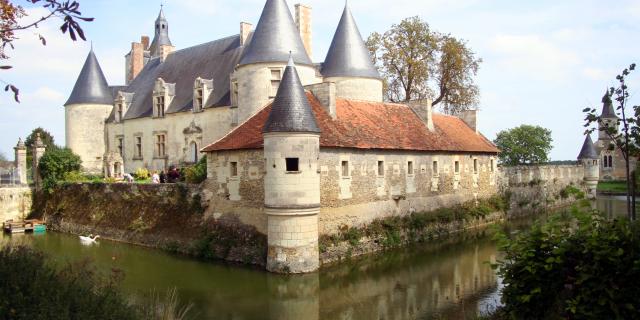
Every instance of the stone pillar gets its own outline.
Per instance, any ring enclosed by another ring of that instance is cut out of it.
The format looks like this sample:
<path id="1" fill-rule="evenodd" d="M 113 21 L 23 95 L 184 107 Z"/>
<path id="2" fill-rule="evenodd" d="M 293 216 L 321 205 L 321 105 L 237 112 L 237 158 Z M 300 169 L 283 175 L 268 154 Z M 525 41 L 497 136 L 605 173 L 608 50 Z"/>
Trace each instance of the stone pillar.
<path id="1" fill-rule="evenodd" d="M 32 162 L 33 180 L 36 190 L 41 190 L 42 186 L 42 178 L 39 171 L 38 165 L 41 158 L 44 155 L 46 148 L 40 137 L 39 133 L 36 134 L 36 139 L 32 147 Z"/>
<path id="2" fill-rule="evenodd" d="M 599 179 L 599 159 L 583 159 L 581 160 L 584 170 L 584 180 L 588 198 L 593 199 L 597 196 L 597 187 Z"/>
<path id="3" fill-rule="evenodd" d="M 15 152 L 15 167 L 17 171 L 16 175 L 17 175 L 19 185 L 20 184 L 27 184 L 27 154 L 26 147 L 24 143 L 20 137 L 17 144 L 14 148 Z"/>
<path id="4" fill-rule="evenodd" d="M 320 177 L 318 169 L 319 147 L 319 134 L 314 133 L 275 132 L 264 134 L 264 150 L 266 161 L 266 173 L 264 182 L 265 194 L 265 210 L 268 222 L 268 242 L 267 271 L 279 273 L 303 273 L 316 271 L 319 267 L 318 228 L 318 216 L 320 209 Z"/>

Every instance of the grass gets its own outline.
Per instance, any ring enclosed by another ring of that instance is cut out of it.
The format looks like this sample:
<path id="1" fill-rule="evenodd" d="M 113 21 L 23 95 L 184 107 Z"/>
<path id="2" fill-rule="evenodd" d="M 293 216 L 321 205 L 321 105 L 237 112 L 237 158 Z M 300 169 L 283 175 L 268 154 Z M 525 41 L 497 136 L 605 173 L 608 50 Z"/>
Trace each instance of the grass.
<path id="1" fill-rule="evenodd" d="M 622 193 L 626 193 L 627 191 L 627 186 L 626 181 L 602 181 L 598 183 L 597 187 L 597 191 L 601 192 Z"/>

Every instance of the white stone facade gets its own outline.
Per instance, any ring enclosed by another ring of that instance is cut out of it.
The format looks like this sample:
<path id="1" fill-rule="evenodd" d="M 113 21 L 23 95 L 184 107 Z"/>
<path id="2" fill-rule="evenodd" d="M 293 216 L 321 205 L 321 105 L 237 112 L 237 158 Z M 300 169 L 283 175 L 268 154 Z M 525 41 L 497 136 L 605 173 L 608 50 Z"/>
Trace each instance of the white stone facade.
<path id="1" fill-rule="evenodd" d="M 83 169 L 88 172 L 101 174 L 103 171 L 103 157 L 106 150 L 105 137 L 106 131 L 105 122 L 112 110 L 113 105 L 87 104 L 74 104 L 65 106 L 65 138 L 66 146 L 71 149 L 81 157 Z"/>

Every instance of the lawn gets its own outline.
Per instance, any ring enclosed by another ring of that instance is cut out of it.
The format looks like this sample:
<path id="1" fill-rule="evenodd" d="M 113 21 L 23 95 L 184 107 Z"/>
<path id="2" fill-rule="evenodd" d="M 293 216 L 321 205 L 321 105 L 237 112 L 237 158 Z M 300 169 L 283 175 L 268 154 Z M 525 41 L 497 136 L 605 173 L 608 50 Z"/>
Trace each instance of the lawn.
<path id="1" fill-rule="evenodd" d="M 597 187 L 597 191 L 602 192 L 622 193 L 626 193 L 627 192 L 627 188 L 626 181 L 603 181 L 599 182 Z"/>

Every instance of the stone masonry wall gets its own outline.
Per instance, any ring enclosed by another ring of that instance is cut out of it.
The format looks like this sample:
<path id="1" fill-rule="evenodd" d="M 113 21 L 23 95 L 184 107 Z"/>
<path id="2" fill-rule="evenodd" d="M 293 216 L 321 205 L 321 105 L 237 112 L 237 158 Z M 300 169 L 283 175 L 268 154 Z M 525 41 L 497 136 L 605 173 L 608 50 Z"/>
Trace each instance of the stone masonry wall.
<path id="1" fill-rule="evenodd" d="M 24 186 L 22 187 L 0 187 L 0 221 L 4 222 L 9 219 L 18 220 L 24 219 L 28 215 L 31 210 L 32 199 L 31 196 L 31 188 Z"/>

